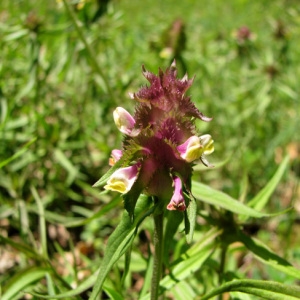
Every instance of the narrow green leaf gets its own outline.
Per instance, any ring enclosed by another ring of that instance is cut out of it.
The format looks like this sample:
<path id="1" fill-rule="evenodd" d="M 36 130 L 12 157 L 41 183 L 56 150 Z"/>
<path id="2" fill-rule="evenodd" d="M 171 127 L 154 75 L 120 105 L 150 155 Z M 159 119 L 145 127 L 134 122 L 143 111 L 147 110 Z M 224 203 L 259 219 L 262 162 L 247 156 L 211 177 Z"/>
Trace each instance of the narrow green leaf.
<path id="1" fill-rule="evenodd" d="M 46 276 L 47 288 L 49 295 L 54 296 L 56 295 L 55 290 L 55 283 L 54 283 L 52 278 L 50 274 L 48 273 L 46 273 L 45 276 Z"/>
<path id="2" fill-rule="evenodd" d="M 17 130 L 19 128 L 25 128 L 23 127 L 28 126 L 30 120 L 28 116 L 20 116 L 22 117 L 15 118 L 10 120 L 8 119 L 5 124 L 5 131 L 10 131 Z"/>
<path id="3" fill-rule="evenodd" d="M 118 293 L 115 289 L 109 287 L 105 287 L 104 285 L 103 289 L 105 292 L 110 298 L 110 299 L 115 300 L 124 300 L 124 297 Z"/>
<path id="4" fill-rule="evenodd" d="M 6 35 L 6 36 L 3 37 L 3 41 L 8 42 L 19 39 L 29 34 L 29 30 L 28 29 L 24 29 L 20 28 L 20 29 L 11 33 Z"/>
<path id="5" fill-rule="evenodd" d="M 214 244 L 217 236 L 218 236 L 223 232 L 215 227 L 208 232 L 195 244 L 174 263 L 171 269 L 171 274 L 164 277 L 160 282 L 160 294 L 162 294 L 165 290 L 169 290 L 179 282 L 190 276 L 201 267 L 206 260 L 214 251 Z M 146 300 L 150 299 L 150 293 L 141 298 L 141 300 Z"/>
<path id="6" fill-rule="evenodd" d="M 153 270 L 153 257 L 151 254 L 150 256 L 147 263 L 146 273 L 144 277 L 144 282 L 141 293 L 139 298 L 141 298 L 145 296 L 150 289 L 151 285 L 152 276 Z"/>
<path id="7" fill-rule="evenodd" d="M 98 199 L 101 199 L 102 196 L 98 189 L 93 188 L 88 182 L 84 182 L 83 180 L 76 179 L 75 183 L 86 192 L 94 197 Z"/>
<path id="8" fill-rule="evenodd" d="M 190 198 L 189 204 L 186 210 L 185 217 L 185 224 L 186 224 L 185 228 L 186 240 L 189 245 L 192 241 L 195 227 L 196 223 L 197 208 L 197 204 L 195 199 L 191 197 Z M 187 225 L 188 222 L 188 227 Z"/>
<path id="9" fill-rule="evenodd" d="M 31 192 L 37 204 L 38 209 L 39 213 L 39 226 L 40 236 L 42 251 L 42 255 L 47 259 L 48 259 L 48 255 L 47 238 L 47 234 L 44 210 L 44 207 L 42 201 L 35 188 L 36 187 L 31 187 Z"/>
<path id="10" fill-rule="evenodd" d="M 294 267 L 286 260 L 274 253 L 269 249 L 262 243 L 261 242 L 246 235 L 241 232 L 239 232 L 238 236 L 238 240 L 242 242 L 246 247 L 249 250 L 261 261 L 265 264 L 269 265 L 277 270 L 294 277 L 298 279 L 300 279 L 300 270 L 299 270 Z"/>
<path id="11" fill-rule="evenodd" d="M 281 179 L 288 165 L 289 161 L 289 156 L 287 155 L 283 160 L 272 178 L 268 183 L 252 200 L 248 202 L 248 206 L 249 206 L 259 211 L 260 211 L 264 208 L 268 201 Z"/>
<path id="12" fill-rule="evenodd" d="M 73 227 L 82 226 L 96 219 L 98 219 L 109 211 L 115 207 L 120 203 L 121 199 L 120 197 L 115 197 L 112 201 L 106 204 L 98 211 L 89 217 L 88 218 L 82 217 L 72 217 L 64 216 L 60 214 L 53 212 L 49 211 L 45 211 L 45 219 L 50 222 L 62 224 L 67 227 Z M 38 209 L 34 207 L 30 207 L 27 211 L 38 213 Z"/>
<path id="13" fill-rule="evenodd" d="M 24 97 L 29 95 L 32 91 L 34 88 L 36 84 L 36 73 L 34 69 L 35 68 L 31 68 L 29 75 L 29 78 L 26 85 L 15 95 L 15 102 L 17 103 Z"/>
<path id="14" fill-rule="evenodd" d="M 93 300 L 97 299 L 98 295 L 102 289 L 102 287 L 107 275 L 116 261 L 123 255 L 130 246 L 133 241 L 136 234 L 138 225 L 150 214 L 152 213 L 152 209 L 148 210 L 149 204 L 147 201 L 147 197 L 141 197 L 141 198 L 137 205 L 136 212 L 136 219 L 133 225 L 131 222 L 130 218 L 127 212 L 124 212 L 122 219 L 118 226 L 109 238 L 105 253 L 99 270 L 90 276 L 89 279 L 84 282 L 74 290 L 66 292 L 56 296 L 57 299 L 63 299 L 67 297 L 75 296 L 81 293 L 89 288 L 93 286 L 93 291 L 89 299 Z M 33 293 L 38 297 L 48 299 L 52 297 Z"/>
<path id="15" fill-rule="evenodd" d="M 124 207 L 129 214 L 131 220 L 133 221 L 134 217 L 134 213 L 136 204 L 142 192 L 142 186 L 140 178 L 138 178 L 136 182 L 134 184 L 129 192 L 123 195 L 124 203 Z"/>
<path id="16" fill-rule="evenodd" d="M 91 60 L 91 66 L 100 76 L 104 82 L 105 84 L 105 89 L 108 93 L 112 102 L 117 103 L 114 93 L 113 89 L 111 88 L 108 80 L 106 77 L 106 72 L 103 72 L 98 61 L 94 52 L 94 50 L 88 42 L 86 38 L 86 35 L 80 25 L 76 15 L 74 11 L 73 12 L 73 8 L 69 2 L 65 0 L 63 0 L 64 5 L 78 34 L 85 47 L 85 48 L 89 55 L 89 59 Z"/>
<path id="17" fill-rule="evenodd" d="M 175 286 L 171 289 L 171 293 L 173 294 L 174 299 L 195 300 L 196 294 L 192 287 L 191 286 L 187 281 L 181 281 L 179 282 L 178 282 L 176 286 Z"/>
<path id="18" fill-rule="evenodd" d="M 30 258 L 40 261 L 45 261 L 45 258 L 35 251 L 34 248 L 31 247 L 27 245 L 16 242 L 13 240 L 0 235 L 0 242 L 5 243 L 3 244 L 8 244 L 11 246 L 15 249 L 26 255 L 29 259 Z"/>
<path id="19" fill-rule="evenodd" d="M 49 268 L 37 267 L 32 267 L 17 273 L 14 277 L 11 278 L 7 284 L 3 286 L 3 293 L 1 299 L 2 300 L 10 300 L 20 292 L 24 291 L 25 288 L 31 284 L 39 280 L 45 276 L 50 270 Z"/>
<path id="20" fill-rule="evenodd" d="M 105 253 L 99 270 L 94 273 L 85 281 L 76 288 L 67 292 L 56 295 L 56 299 L 64 299 L 68 297 L 76 296 L 85 291 L 93 286 L 93 291 L 89 299 L 90 300 L 96 300 L 102 289 L 102 287 L 107 275 L 115 263 L 126 251 L 130 246 L 136 234 L 138 227 L 146 217 L 153 213 L 153 207 L 149 208 L 151 203 L 148 199 L 148 197 L 143 195 L 140 198 L 137 204 L 135 213 L 136 217 L 133 225 L 127 212 L 124 212 L 122 219 L 118 226 L 109 238 Z M 41 298 L 48 299 L 52 297 L 35 293 L 31 293 Z"/>
<path id="21" fill-rule="evenodd" d="M 18 158 L 24 154 L 28 149 L 32 143 L 33 144 L 36 140 L 38 138 L 34 138 L 28 142 L 18 151 L 13 155 L 5 160 L 0 162 L 0 169 L 14 160 Z"/>
<path id="22" fill-rule="evenodd" d="M 69 291 L 55 296 L 55 299 L 66 299 L 69 297 L 74 297 L 80 294 L 93 286 L 94 286 L 96 280 L 98 275 L 98 271 L 89 276 L 88 279 L 81 283 L 79 286 L 74 289 Z M 31 292 L 31 294 L 35 296 L 39 299 L 53 299 L 53 296 L 38 294 L 40 293 Z"/>
<path id="23" fill-rule="evenodd" d="M 282 84 L 281 85 L 278 81 L 278 84 L 276 86 L 278 90 L 279 90 L 286 95 L 292 99 L 296 101 L 297 101 L 298 97 L 298 95 L 297 91 L 293 90 L 290 86 Z"/>
<path id="24" fill-rule="evenodd" d="M 179 226 L 181 223 L 183 219 L 183 212 L 177 211 L 167 211 L 165 215 L 166 215 L 167 220 L 165 228 L 164 237 L 163 259 L 164 264 L 168 267 L 169 267 L 170 263 L 169 258 L 170 254 L 170 250 L 172 249 L 174 241 L 174 237 L 177 231 Z"/>
<path id="25" fill-rule="evenodd" d="M 280 214 L 287 212 L 288 210 L 283 211 L 279 213 L 273 214 L 262 213 L 251 208 L 222 192 L 214 189 L 208 186 L 198 182 L 192 181 L 192 193 L 195 197 L 200 199 L 202 201 L 212 205 L 219 206 L 225 209 L 237 214 L 244 215 L 257 218 L 274 216 Z"/>
<path id="26" fill-rule="evenodd" d="M 115 171 L 121 167 L 122 167 L 123 163 L 125 159 L 123 155 L 105 174 L 92 186 L 95 187 L 100 187 L 106 184 L 106 183 L 110 177 Z"/>
<path id="27" fill-rule="evenodd" d="M 44 214 L 45 219 L 49 222 L 54 223 L 62 224 L 67 227 L 70 227 L 81 226 L 87 223 L 88 223 L 86 218 L 82 217 L 70 217 L 61 215 L 61 214 L 50 211 L 45 211 Z M 32 206 L 28 208 L 28 209 L 29 212 L 33 212 L 37 214 L 39 213 L 38 209 L 35 207 Z"/>
<path id="28" fill-rule="evenodd" d="M 98 219 L 114 208 L 120 203 L 122 197 L 118 196 L 113 199 L 113 200 L 106 204 L 98 211 L 89 217 L 87 218 L 82 219 L 77 218 L 77 222 L 75 218 L 70 218 L 69 221 L 64 223 L 65 226 L 68 227 L 72 227 L 81 226 L 89 223 L 94 220 Z"/>
<path id="29" fill-rule="evenodd" d="M 124 268 L 121 280 L 121 285 L 123 288 L 125 280 L 130 270 L 131 257 L 132 247 L 131 245 L 126 252 L 125 255 L 125 257 Z"/>
<path id="30" fill-rule="evenodd" d="M 1 92 L 0 93 L 0 125 L 0 131 L 4 127 L 6 119 L 8 119 L 8 103 L 7 99 L 3 96 Z M 1 293 L 0 295 L 1 297 Z"/>
<path id="31" fill-rule="evenodd" d="M 214 245 L 216 237 L 220 235 L 222 231 L 214 228 L 206 234 L 185 253 L 181 256 L 177 263 L 176 261 L 171 269 L 171 274 L 166 276 L 161 280 L 160 285 L 164 290 L 168 290 L 174 286 L 177 282 L 186 278 L 192 274 L 199 269 L 206 259 L 211 255 L 214 250 Z"/>
<path id="32" fill-rule="evenodd" d="M 207 300 L 213 297 L 221 294 L 225 292 L 237 291 L 258 296 L 266 299 L 275 300 L 293 300 L 300 299 L 300 287 L 296 286 L 286 285 L 276 282 L 259 280 L 252 280 L 244 279 L 242 280 L 236 280 L 228 282 L 210 292 L 206 295 L 200 298 L 203 300 Z"/>
<path id="33" fill-rule="evenodd" d="M 132 225 L 131 219 L 128 212 L 124 212 L 121 222 L 113 233 L 109 238 L 106 250 L 100 269 L 96 282 L 89 300 L 96 300 L 98 295 L 100 292 L 107 275 L 114 264 L 126 251 L 130 246 L 137 232 L 137 228 L 143 220 L 153 212 L 153 207 L 149 209 L 152 202 L 147 196 L 141 196 L 136 206 L 134 223 Z"/>
<path id="34" fill-rule="evenodd" d="M 163 289 L 164 290 L 168 290 L 173 287 L 176 283 L 192 275 L 195 271 L 199 270 L 199 269 L 209 256 L 213 253 L 214 249 L 212 245 L 208 245 L 197 253 L 190 257 L 186 256 L 182 257 L 183 260 L 177 264 L 172 268 L 171 275 L 168 275 L 161 280 L 160 285 Z"/>
<path id="35" fill-rule="evenodd" d="M 54 152 L 54 156 L 58 163 L 68 172 L 67 185 L 69 185 L 74 181 L 78 174 L 78 170 L 77 169 L 73 164 L 61 150 L 57 148 Z"/>

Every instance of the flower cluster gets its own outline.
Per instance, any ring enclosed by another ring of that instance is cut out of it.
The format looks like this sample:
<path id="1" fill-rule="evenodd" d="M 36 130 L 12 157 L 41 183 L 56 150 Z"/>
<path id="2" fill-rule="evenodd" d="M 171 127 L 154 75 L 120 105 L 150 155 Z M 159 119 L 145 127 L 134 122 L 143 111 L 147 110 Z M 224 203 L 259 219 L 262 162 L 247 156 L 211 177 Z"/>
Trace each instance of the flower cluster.
<path id="1" fill-rule="evenodd" d="M 206 121 L 212 120 L 202 114 L 185 94 L 188 89 L 193 83 L 193 79 L 188 79 L 186 74 L 182 79 L 178 79 L 175 61 L 164 73 L 161 69 L 157 77 L 143 67 L 143 75 L 151 85 L 143 87 L 136 93 L 130 94 L 130 98 L 137 101 L 134 117 L 123 108 L 119 107 L 113 113 L 115 124 L 124 135 L 122 150 L 113 149 L 109 163 L 114 168 L 118 162 L 118 167 L 110 176 L 104 188 L 122 193 L 130 197 L 136 198 L 142 193 L 155 197 L 169 210 L 185 211 L 186 207 L 185 194 L 190 193 L 192 170 L 193 165 L 198 159 L 207 166 L 209 165 L 205 157 L 214 151 L 213 140 L 209 134 L 198 136 L 194 122 L 196 118 Z"/>

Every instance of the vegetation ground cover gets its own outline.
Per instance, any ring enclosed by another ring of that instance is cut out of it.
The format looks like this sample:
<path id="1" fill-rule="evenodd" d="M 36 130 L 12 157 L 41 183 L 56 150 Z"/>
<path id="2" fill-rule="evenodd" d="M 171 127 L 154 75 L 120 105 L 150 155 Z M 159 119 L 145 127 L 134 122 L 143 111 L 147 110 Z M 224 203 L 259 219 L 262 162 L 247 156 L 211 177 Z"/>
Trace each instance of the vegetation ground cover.
<path id="1" fill-rule="evenodd" d="M 262 279 L 283 284 L 299 284 L 299 201 L 300 152 L 299 135 L 299 67 L 300 11 L 293 1 L 248 1 L 244 0 L 218 1 L 79 1 L 65 7 L 64 1 L 3 1 L 0 5 L 0 42 L 1 46 L 0 109 L 0 280 L 3 299 L 40 298 L 30 295 L 31 291 L 55 297 L 76 287 L 90 278 L 86 288 L 71 299 L 88 299 L 95 280 L 94 276 L 102 260 L 107 240 L 119 223 L 124 210 L 121 196 L 91 187 L 109 168 L 108 161 L 111 150 L 121 145 L 122 136 L 114 125 L 112 113 L 117 106 L 122 106 L 133 113 L 133 105 L 128 93 L 137 91 L 146 82 L 141 75 L 141 65 L 154 73 L 169 66 L 175 56 L 180 78 L 187 72 L 189 77 L 196 76 L 189 93 L 198 109 L 214 119 L 208 124 L 196 123 L 201 133 L 209 132 L 215 140 L 215 151 L 211 158 L 215 169 L 195 168 L 193 180 L 222 192 L 266 214 L 276 213 L 290 207 L 294 208 L 283 215 L 265 218 L 245 218 L 231 214 L 226 206 L 221 208 L 204 197 L 210 192 L 203 186 L 195 184 L 195 194 L 201 194 L 204 202 L 198 202 L 198 213 L 192 246 L 186 243 L 182 224 L 170 242 L 171 254 L 165 264 L 169 267 L 193 246 L 203 254 L 197 261 L 201 267 L 193 269 L 193 275 L 181 280 L 174 288 L 166 276 L 162 283 L 168 291 L 167 297 L 179 298 L 183 291 L 191 300 L 202 296 L 222 283 L 235 279 Z M 101 297 L 137 299 L 147 295 L 147 276 L 150 263 L 152 222 L 146 218 L 133 243 L 130 269 L 123 283 L 122 276 L 126 259 L 122 256 L 109 273 Z M 222 251 L 207 252 L 205 248 L 197 248 L 197 241 L 205 241 L 213 248 L 212 239 L 218 235 L 211 226 L 230 228 L 227 221 L 232 219 L 237 220 L 244 234 L 238 241 L 230 241 L 225 266 L 222 266 Z M 258 239 L 275 253 L 292 264 L 296 270 L 276 269 L 268 260 L 271 254 L 256 244 L 250 237 Z M 213 223 L 210 218 L 225 221 L 223 225 Z M 217 197 L 224 202 L 223 194 L 213 194 Z M 174 31 L 174 22 L 180 26 Z M 224 272 L 219 276 L 221 266 Z"/>

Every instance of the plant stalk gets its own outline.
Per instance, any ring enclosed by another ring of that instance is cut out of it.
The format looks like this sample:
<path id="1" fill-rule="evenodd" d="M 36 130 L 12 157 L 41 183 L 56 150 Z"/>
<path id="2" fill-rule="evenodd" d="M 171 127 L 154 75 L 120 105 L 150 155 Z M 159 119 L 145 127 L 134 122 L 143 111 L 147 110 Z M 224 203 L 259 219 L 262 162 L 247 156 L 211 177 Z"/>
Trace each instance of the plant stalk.
<path id="1" fill-rule="evenodd" d="M 162 213 L 155 215 L 154 213 L 154 235 L 153 239 L 154 245 L 154 255 L 153 270 L 151 286 L 151 300 L 157 300 L 159 295 L 159 283 L 161 278 L 162 270 L 163 247 L 163 211 Z"/>
<path id="2" fill-rule="evenodd" d="M 225 268 L 225 264 L 227 249 L 227 245 L 222 245 L 221 252 L 220 262 L 219 277 L 219 286 L 221 286 L 223 281 L 224 272 Z M 222 300 L 223 298 L 223 294 L 221 294 L 218 296 L 218 300 Z"/>

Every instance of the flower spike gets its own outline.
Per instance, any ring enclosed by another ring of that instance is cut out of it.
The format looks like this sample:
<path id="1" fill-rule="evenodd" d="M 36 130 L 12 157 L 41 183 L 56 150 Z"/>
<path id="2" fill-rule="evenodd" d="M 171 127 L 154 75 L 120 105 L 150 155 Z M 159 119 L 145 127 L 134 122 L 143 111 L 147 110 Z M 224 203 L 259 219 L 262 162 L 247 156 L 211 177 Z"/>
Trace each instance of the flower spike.
<path id="1" fill-rule="evenodd" d="M 115 123 L 119 130 L 124 134 L 122 150 L 113 150 L 110 159 L 110 165 L 116 168 L 116 162 L 122 157 L 122 168 L 118 169 L 109 176 L 104 177 L 106 182 L 105 189 L 116 191 L 124 194 L 124 206 L 132 217 L 135 206 L 140 194 L 143 193 L 158 200 L 162 205 L 159 207 L 165 207 L 169 210 L 175 210 L 182 211 L 186 210 L 185 196 L 190 194 L 193 165 L 198 160 L 210 168 L 205 156 L 211 154 L 214 150 L 214 141 L 209 134 L 197 136 L 195 120 L 209 121 L 212 119 L 201 113 L 186 93 L 193 83 L 194 77 L 190 80 L 186 74 L 181 78 L 177 77 L 176 61 L 166 70 L 159 69 L 157 76 L 142 66 L 142 72 L 148 83 L 137 92 L 129 94 L 130 98 L 136 101 L 135 112 L 133 116 L 122 107 L 117 107 L 113 114 Z"/>

